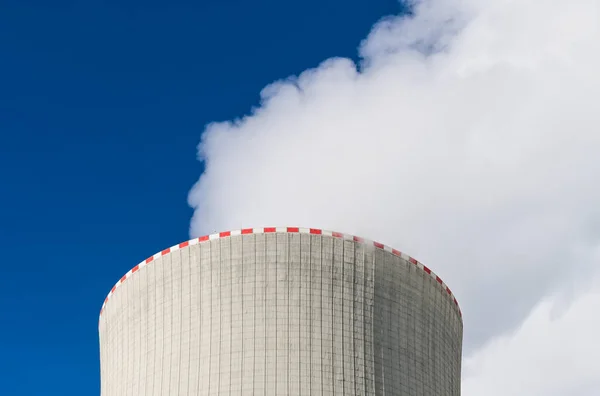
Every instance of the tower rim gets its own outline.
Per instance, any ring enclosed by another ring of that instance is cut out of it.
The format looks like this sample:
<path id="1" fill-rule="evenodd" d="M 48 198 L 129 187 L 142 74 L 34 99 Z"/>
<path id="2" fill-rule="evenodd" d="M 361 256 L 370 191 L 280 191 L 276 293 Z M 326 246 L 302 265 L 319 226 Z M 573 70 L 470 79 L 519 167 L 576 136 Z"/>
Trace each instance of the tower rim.
<path id="1" fill-rule="evenodd" d="M 227 231 L 223 231 L 190 239 L 160 251 L 140 262 L 119 279 L 109 292 L 104 301 L 100 310 L 100 320 L 107 304 L 114 293 L 124 282 L 130 278 L 144 266 L 148 265 L 156 259 L 188 246 L 231 237 L 243 235 L 260 234 L 271 234 L 275 233 L 284 234 L 300 234 L 321 235 L 341 239 L 348 240 L 385 251 L 395 256 L 399 257 L 416 266 L 418 269 L 431 276 L 442 288 L 455 305 L 460 318 L 461 324 L 463 320 L 462 313 L 458 301 L 451 290 L 441 278 L 428 267 L 411 256 L 407 254 L 382 243 L 358 236 L 350 234 L 316 228 L 290 227 L 264 227 L 260 228 L 244 228 L 236 230 Z"/>

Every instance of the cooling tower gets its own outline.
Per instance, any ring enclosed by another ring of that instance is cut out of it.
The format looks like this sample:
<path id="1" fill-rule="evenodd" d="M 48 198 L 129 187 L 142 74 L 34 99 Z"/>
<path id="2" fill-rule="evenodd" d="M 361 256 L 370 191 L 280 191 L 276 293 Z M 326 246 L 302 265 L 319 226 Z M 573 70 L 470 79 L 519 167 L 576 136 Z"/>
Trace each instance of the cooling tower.
<path id="1" fill-rule="evenodd" d="M 104 302 L 99 321 L 102 396 L 251 395 L 386 395 L 455 396 L 460 394 L 462 323 L 459 307 L 449 288 L 428 268 L 405 254 L 378 243 L 339 233 L 299 228 L 255 228 L 200 237 L 164 250 L 140 263 L 119 280 Z"/>

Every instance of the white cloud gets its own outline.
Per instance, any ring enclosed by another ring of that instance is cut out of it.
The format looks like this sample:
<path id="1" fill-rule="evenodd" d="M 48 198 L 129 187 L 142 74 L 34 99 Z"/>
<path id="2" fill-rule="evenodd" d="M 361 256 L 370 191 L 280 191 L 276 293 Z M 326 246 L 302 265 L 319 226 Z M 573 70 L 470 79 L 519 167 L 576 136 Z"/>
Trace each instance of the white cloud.
<path id="1" fill-rule="evenodd" d="M 456 293 L 465 314 L 465 361 L 483 361 L 497 352 L 494 342 L 505 342 L 516 361 L 535 350 L 535 344 L 518 344 L 532 328 L 544 335 L 546 305 L 538 305 L 545 295 L 560 293 L 562 302 L 569 291 L 573 309 L 596 301 L 581 295 L 579 289 L 597 268 L 600 231 L 600 113 L 598 105 L 600 92 L 600 6 L 596 0 L 572 0 L 568 4 L 538 0 L 430 0 L 419 2 L 413 18 L 388 18 L 376 25 L 359 50 L 364 60 L 359 67 L 347 59 L 329 59 L 317 68 L 264 88 L 262 106 L 240 120 L 208 125 L 199 149 L 207 169 L 190 193 L 189 202 L 195 209 L 190 232 L 195 235 L 242 227 L 288 225 L 328 228 L 370 237 L 410 253 L 436 270 Z M 574 312 L 553 323 L 557 330 L 540 344 L 561 338 L 567 328 L 587 319 Z M 465 394 L 490 382 L 495 378 L 483 368 L 465 375 Z M 567 374 L 559 379 L 550 369 L 548 381 L 560 381 L 574 396 L 587 394 Z M 518 394 L 547 395 L 546 389 L 513 382 L 510 389 L 532 389 Z M 565 347 L 563 352 L 575 360 L 578 350 Z"/>
<path id="2" fill-rule="evenodd" d="M 557 297 L 549 298 L 540 302 L 517 331 L 497 338 L 465 360 L 463 371 L 464 379 L 462 392 L 466 395 L 484 395 L 488 396 L 525 395 L 562 396 L 564 395 L 596 396 L 600 387 L 600 369 L 597 364 L 600 354 L 600 344 L 597 340 L 600 329 L 600 316 L 598 312 L 600 305 L 600 286 L 581 293 L 564 312 L 557 314 L 553 313 L 557 303 Z"/>

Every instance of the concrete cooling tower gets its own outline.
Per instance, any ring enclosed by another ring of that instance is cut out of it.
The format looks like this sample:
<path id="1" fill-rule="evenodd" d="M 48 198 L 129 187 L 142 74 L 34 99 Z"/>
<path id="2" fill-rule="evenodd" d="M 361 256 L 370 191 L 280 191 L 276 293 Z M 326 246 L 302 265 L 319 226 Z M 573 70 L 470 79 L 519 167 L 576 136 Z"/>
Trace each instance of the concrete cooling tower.
<path id="1" fill-rule="evenodd" d="M 460 394 L 462 335 L 462 318 L 457 302 L 450 290 L 430 269 L 405 254 L 378 243 L 343 234 L 314 229 L 290 228 L 256 228 L 228 232 L 197 238 L 162 251 L 135 266 L 112 289 L 103 305 L 99 321 L 102 396 L 255 395 L 386 395 L 455 396 Z"/>

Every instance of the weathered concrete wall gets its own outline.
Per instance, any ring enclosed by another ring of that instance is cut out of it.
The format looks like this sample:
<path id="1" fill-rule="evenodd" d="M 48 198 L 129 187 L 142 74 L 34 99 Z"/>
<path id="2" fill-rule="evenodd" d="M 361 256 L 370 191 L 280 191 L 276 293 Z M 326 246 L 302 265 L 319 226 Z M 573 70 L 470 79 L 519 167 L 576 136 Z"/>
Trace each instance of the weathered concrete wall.
<path id="1" fill-rule="evenodd" d="M 192 244 L 162 255 L 129 275 L 112 293 L 103 310 L 100 321 L 102 396 L 199 395 L 387 395 L 455 396 L 460 394 L 462 321 L 451 294 L 429 274 L 403 258 L 371 245 L 331 236 L 296 233 L 264 233 L 233 236 Z"/>

